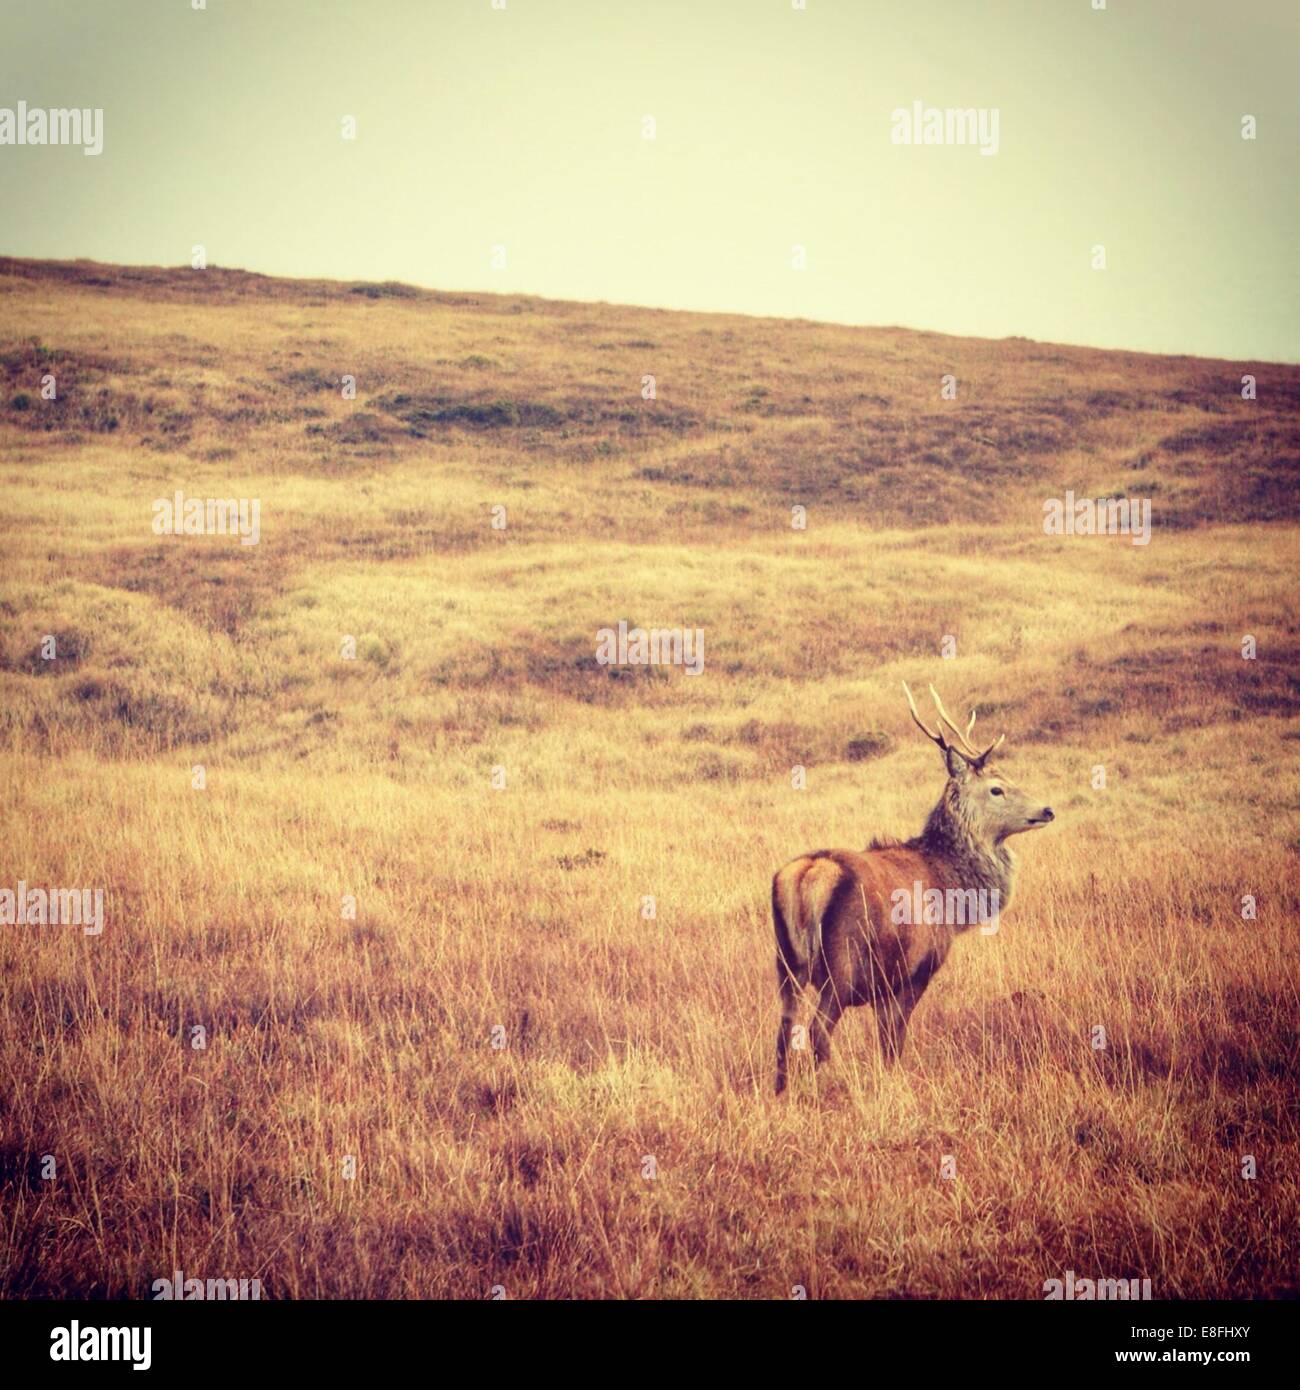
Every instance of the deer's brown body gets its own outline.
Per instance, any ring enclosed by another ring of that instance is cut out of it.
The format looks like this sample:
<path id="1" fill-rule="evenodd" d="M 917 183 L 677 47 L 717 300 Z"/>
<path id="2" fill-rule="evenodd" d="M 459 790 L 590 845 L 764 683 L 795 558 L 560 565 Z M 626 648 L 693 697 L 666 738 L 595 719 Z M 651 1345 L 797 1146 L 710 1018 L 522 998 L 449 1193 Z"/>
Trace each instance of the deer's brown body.
<path id="1" fill-rule="evenodd" d="M 1015 863 L 1004 842 L 1010 835 L 1053 820 L 1051 808 L 1038 806 L 985 763 L 997 743 L 979 755 L 953 725 L 966 750 L 947 742 L 941 726 L 937 734 L 920 725 L 943 751 L 950 778 L 921 835 L 905 843 L 873 843 L 866 851 L 824 850 L 796 858 L 777 871 L 771 888 L 782 1014 L 777 1046 L 777 1092 L 784 1090 L 791 1031 L 800 993 L 811 983 L 816 999 L 811 1035 L 816 1062 L 828 1059 L 831 1033 L 845 1008 L 869 1004 L 875 1009 L 882 1055 L 888 1064 L 900 1055 L 910 1014 L 959 933 L 988 918 L 987 907 L 992 904 L 993 921 L 1009 905 Z M 933 913 L 910 910 L 936 889 L 943 902 L 977 910 Z"/>

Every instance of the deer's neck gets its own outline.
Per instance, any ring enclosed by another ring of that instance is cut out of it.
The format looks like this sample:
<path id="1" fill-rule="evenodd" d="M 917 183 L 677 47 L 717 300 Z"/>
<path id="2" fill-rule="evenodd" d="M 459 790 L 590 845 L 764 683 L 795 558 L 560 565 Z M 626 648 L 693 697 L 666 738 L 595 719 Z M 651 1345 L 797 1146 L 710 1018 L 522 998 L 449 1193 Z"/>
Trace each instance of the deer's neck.
<path id="1" fill-rule="evenodd" d="M 991 842 L 976 835 L 955 809 L 949 799 L 945 796 L 932 811 L 916 844 L 928 854 L 943 861 L 958 886 L 997 894 L 999 911 L 1009 907 L 1013 889 L 1015 861 L 1005 842 Z"/>

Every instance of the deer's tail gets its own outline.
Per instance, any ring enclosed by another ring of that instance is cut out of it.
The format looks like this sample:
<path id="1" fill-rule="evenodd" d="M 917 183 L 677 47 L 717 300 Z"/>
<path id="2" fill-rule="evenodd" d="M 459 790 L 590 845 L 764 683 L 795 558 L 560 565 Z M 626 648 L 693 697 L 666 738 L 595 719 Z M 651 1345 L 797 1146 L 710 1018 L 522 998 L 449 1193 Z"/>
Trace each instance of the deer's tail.
<path id="1" fill-rule="evenodd" d="M 778 979 L 784 997 L 788 991 L 797 993 L 807 982 L 810 962 L 806 928 L 800 913 L 799 882 L 802 875 L 791 871 L 800 868 L 801 860 L 780 870 L 773 880 L 771 899 L 776 945 Z"/>

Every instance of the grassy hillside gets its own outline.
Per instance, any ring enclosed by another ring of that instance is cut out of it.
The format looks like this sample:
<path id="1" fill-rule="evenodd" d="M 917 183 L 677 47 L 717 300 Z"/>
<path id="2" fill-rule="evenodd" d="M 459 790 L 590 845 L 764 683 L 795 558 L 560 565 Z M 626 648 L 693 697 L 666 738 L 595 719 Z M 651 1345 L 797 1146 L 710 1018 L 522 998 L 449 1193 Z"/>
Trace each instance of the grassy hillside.
<path id="1" fill-rule="evenodd" d="M 5 817 L 0 882 L 104 888 L 106 928 L 0 927 L 0 1294 L 138 1296 L 177 1267 L 200 1277 L 260 1277 L 269 1296 L 609 1297 L 1038 1296 L 1051 1277 L 1149 1277 L 1156 1298 L 1296 1293 L 1297 1172 L 1297 625 L 1293 602 L 1300 493 L 1300 369 L 421 289 L 0 259 L 0 445 L 6 549 L 0 652 Z M 798 852 L 915 830 L 943 784 L 939 759 L 907 719 L 902 678 L 1008 732 L 1004 771 L 1057 808 L 1057 824 L 1022 841 L 1017 901 L 995 936 L 964 936 L 916 1012 L 903 1067 L 884 1075 L 866 1010 L 845 1017 L 831 1068 L 814 1077 L 805 1052 L 782 1101 L 770 1095 L 776 1010 L 767 891 L 772 871 Z M 705 673 L 598 665 L 595 634 L 619 623 L 704 629 Z M 1151 498 L 1152 542 L 1043 534 L 1043 502 L 1065 494 Z M 153 534 L 154 499 L 186 496 L 259 499 L 261 540 Z"/>

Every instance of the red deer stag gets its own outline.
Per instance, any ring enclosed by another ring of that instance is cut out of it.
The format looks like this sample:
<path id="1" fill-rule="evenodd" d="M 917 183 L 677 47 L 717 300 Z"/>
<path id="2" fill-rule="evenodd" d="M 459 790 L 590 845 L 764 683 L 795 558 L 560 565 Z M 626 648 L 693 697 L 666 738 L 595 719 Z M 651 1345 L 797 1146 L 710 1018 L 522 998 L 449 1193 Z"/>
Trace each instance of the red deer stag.
<path id="1" fill-rule="evenodd" d="M 991 922 L 1009 905 L 1015 864 L 1006 842 L 1009 837 L 1053 821 L 1053 811 L 1022 792 L 988 763 L 1004 734 L 979 753 L 969 741 L 976 717 L 973 709 L 964 733 L 948 716 L 933 686 L 929 687 L 941 721 L 934 732 L 921 721 L 909 688 L 903 683 L 913 720 L 942 752 L 949 778 L 920 835 L 906 842 L 873 840 L 865 852 L 823 850 L 791 860 L 774 875 L 772 892 L 781 1016 L 777 1045 L 776 1093 L 784 1091 L 792 1026 L 800 993 L 810 982 L 817 996 L 811 1034 L 816 1064 L 829 1059 L 831 1034 L 845 1008 L 870 1003 L 875 1011 L 882 1055 L 887 1066 L 901 1055 L 908 1018 L 960 931 L 978 921 Z"/>

